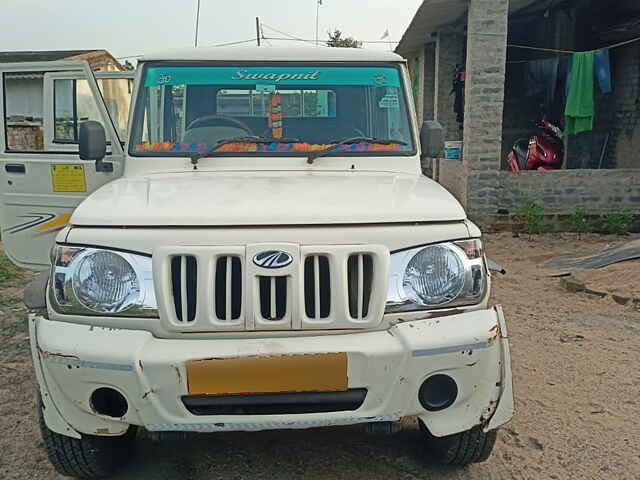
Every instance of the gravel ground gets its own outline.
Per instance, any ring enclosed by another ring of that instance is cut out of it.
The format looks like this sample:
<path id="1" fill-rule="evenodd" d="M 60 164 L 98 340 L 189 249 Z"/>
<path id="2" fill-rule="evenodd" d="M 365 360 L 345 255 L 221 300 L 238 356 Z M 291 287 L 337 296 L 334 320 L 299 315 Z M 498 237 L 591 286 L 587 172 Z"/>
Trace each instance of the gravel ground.
<path id="1" fill-rule="evenodd" d="M 413 420 L 406 420 L 406 429 L 392 437 L 367 436 L 357 427 L 328 428 L 319 430 L 201 435 L 182 442 L 155 442 L 143 437 L 136 442 L 135 462 L 116 479 L 185 480 L 244 479 L 449 479 L 640 479 L 640 401 L 637 394 L 640 388 L 640 311 L 620 305 L 608 298 L 568 293 L 561 288 L 559 279 L 547 278 L 535 265 L 559 253 L 597 249 L 626 240 L 619 237 L 587 236 L 578 241 L 573 235 L 542 235 L 531 241 L 506 234 L 488 235 L 486 246 L 490 257 L 503 265 L 509 274 L 494 278 L 494 301 L 505 306 L 511 340 L 517 407 L 516 419 L 500 431 L 494 454 L 488 462 L 463 469 L 443 468 L 429 463 Z M 20 288 L 30 276 L 26 274 L 0 287 L 0 468 L 0 479 L 59 479 L 47 461 L 37 429 L 34 408 L 34 381 L 29 357 L 26 313 L 20 302 Z M 621 276 L 637 277 L 638 262 L 630 262 L 627 267 L 616 266 Z"/>

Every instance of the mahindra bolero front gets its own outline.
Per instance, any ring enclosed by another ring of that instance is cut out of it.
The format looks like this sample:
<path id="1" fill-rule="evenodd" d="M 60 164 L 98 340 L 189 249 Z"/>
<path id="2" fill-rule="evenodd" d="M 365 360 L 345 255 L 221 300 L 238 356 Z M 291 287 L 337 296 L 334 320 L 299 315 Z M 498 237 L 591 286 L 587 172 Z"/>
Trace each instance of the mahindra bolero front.
<path id="1" fill-rule="evenodd" d="M 124 458 L 136 426 L 155 432 L 206 432 L 303 428 L 361 423 L 392 430 L 403 417 L 416 416 L 437 460 L 459 465 L 489 458 L 497 428 L 512 418 L 513 403 L 508 336 L 501 307 L 489 307 L 490 278 L 479 232 L 451 194 L 420 174 L 417 134 L 403 60 L 390 53 L 333 52 L 317 49 L 294 54 L 270 49 L 222 51 L 149 58 L 140 65 L 124 177 L 101 188 L 80 205 L 53 248 L 46 314 L 30 317 L 31 346 L 41 393 L 44 434 L 51 459 L 62 473 L 110 473 Z M 70 448 L 94 452 L 91 462 L 71 457 Z M 93 152 L 94 132 L 87 127 L 85 152 Z"/>

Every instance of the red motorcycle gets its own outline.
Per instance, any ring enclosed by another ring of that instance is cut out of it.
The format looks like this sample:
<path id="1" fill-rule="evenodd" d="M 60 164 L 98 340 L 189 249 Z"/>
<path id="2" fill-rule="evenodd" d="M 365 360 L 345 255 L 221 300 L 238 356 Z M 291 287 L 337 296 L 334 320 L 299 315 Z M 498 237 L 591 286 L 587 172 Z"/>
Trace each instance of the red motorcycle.
<path id="1" fill-rule="evenodd" d="M 542 130 L 542 134 L 533 136 L 529 140 L 525 139 L 518 139 L 514 144 L 512 149 L 507 158 L 507 165 L 508 171 L 514 172 L 518 172 L 522 170 L 535 170 L 544 171 L 557 170 L 562 167 L 564 156 L 564 145 L 562 140 L 563 134 L 562 130 L 545 119 L 536 125 Z"/>

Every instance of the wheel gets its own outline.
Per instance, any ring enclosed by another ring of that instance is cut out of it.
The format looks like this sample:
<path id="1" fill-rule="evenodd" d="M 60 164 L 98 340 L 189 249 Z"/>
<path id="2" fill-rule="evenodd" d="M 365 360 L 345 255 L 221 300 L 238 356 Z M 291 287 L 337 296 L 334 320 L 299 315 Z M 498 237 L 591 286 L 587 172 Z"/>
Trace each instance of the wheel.
<path id="1" fill-rule="evenodd" d="M 131 456 L 131 448 L 136 431 L 135 427 L 131 427 L 123 436 L 115 437 L 104 437 L 88 435 L 82 435 L 81 439 L 74 438 L 59 434 L 50 430 L 45 424 L 41 406 L 39 403 L 39 424 L 45 448 L 49 459 L 57 472 L 65 476 L 77 477 L 83 479 L 91 479 L 108 477 L 128 462 Z"/>
<path id="2" fill-rule="evenodd" d="M 420 427 L 426 437 L 428 448 L 433 459 L 442 464 L 463 466 L 472 463 L 477 463 L 486 461 L 491 455 L 497 436 L 497 428 L 485 433 L 479 425 L 469 430 L 455 434 L 443 437 L 436 437 L 432 435 L 422 421 L 420 421 Z"/>

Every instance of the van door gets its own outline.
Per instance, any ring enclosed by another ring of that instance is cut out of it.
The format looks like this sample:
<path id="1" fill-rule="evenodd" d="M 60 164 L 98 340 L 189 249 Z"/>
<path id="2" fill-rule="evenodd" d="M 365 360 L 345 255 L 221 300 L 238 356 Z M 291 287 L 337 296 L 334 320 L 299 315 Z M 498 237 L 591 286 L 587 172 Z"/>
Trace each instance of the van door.
<path id="1" fill-rule="evenodd" d="M 77 127 L 80 122 L 90 120 L 99 120 L 99 113 L 96 108 L 90 89 L 83 73 L 79 72 L 56 72 L 44 74 L 44 119 L 44 146 L 45 150 L 57 150 L 68 151 L 72 146 L 77 152 Z M 135 73 L 131 71 L 120 72 L 93 72 L 109 113 L 121 139 L 126 139 L 128 131 L 128 119 Z M 67 118 L 74 118 L 74 123 L 68 128 L 61 128 L 60 124 Z"/>
<path id="2" fill-rule="evenodd" d="M 108 110 L 93 73 L 86 61 L 61 61 L 28 63 L 0 64 L 0 225 L 5 254 L 16 264 L 24 268 L 45 269 L 49 264 L 49 252 L 57 233 L 66 226 L 74 209 L 91 193 L 101 186 L 121 176 L 123 171 L 124 152 L 122 141 Z M 105 160 L 113 165 L 113 172 L 96 171 L 95 162 L 79 160 L 76 130 L 83 119 L 99 120 L 105 128 L 107 138 L 110 142 Z M 81 82 L 87 111 L 93 112 L 86 118 L 78 116 L 78 88 L 54 88 L 52 75 L 59 73 L 70 74 L 76 82 Z M 53 132 L 52 138 L 65 136 L 68 140 L 51 149 L 52 141 L 45 140 L 45 132 Z M 46 81 L 51 85 L 45 91 Z"/>

